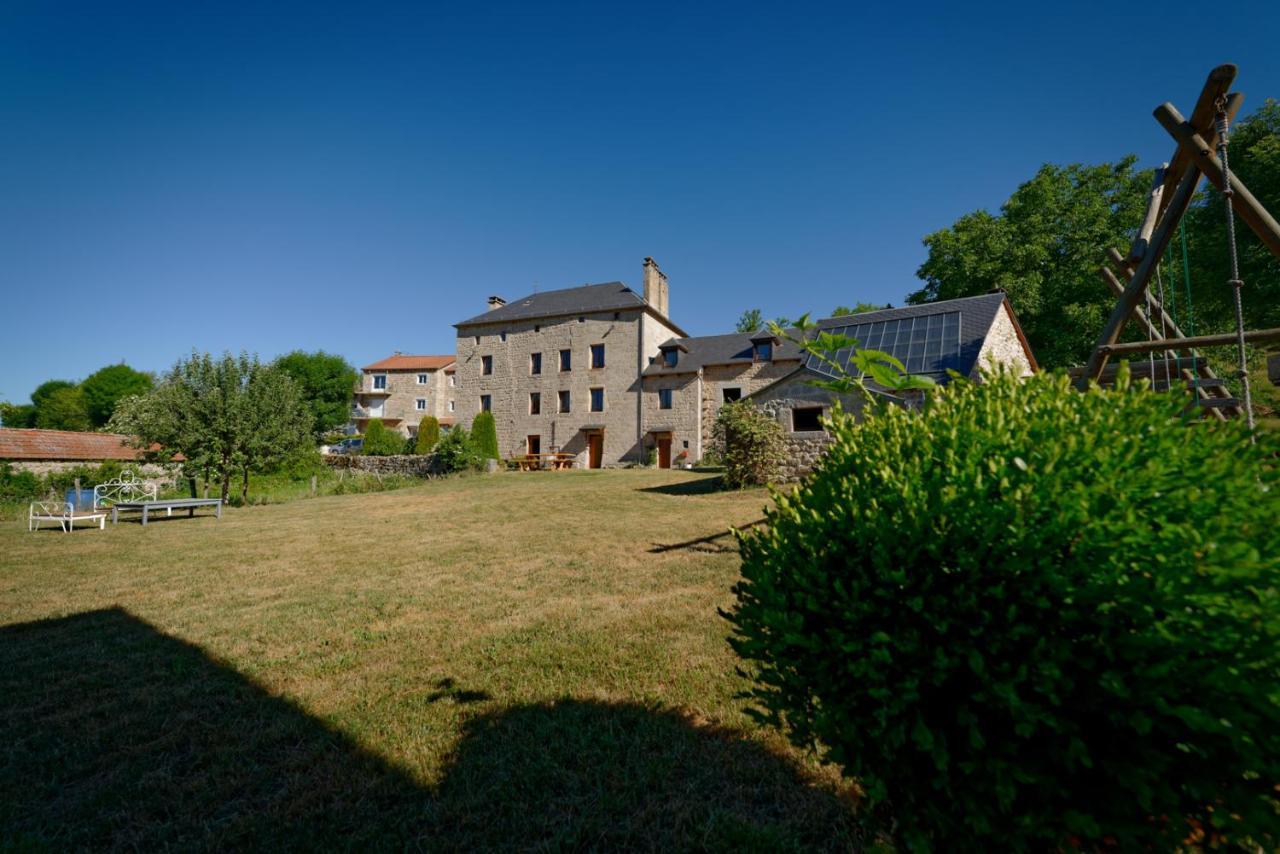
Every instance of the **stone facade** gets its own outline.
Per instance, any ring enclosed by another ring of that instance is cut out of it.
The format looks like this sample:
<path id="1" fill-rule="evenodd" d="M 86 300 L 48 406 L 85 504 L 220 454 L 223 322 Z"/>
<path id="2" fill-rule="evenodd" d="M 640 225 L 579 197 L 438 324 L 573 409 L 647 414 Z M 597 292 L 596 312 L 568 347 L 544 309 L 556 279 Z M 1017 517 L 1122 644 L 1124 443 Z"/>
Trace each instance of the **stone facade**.
<path id="1" fill-rule="evenodd" d="M 979 352 L 975 368 L 975 374 L 993 364 L 1003 365 L 1011 369 L 1020 377 L 1030 376 L 1036 369 L 1028 357 L 1028 351 L 1019 335 L 1007 303 L 996 315 Z"/>
<path id="2" fill-rule="evenodd" d="M 481 410 L 485 396 L 495 418 L 501 454 L 506 457 L 527 453 L 533 435 L 541 452 L 556 451 L 578 455 L 578 466 L 587 467 L 588 434 L 603 432 L 603 464 L 616 464 L 643 458 L 638 420 L 640 413 L 640 370 L 657 352 L 657 343 L 676 333 L 663 319 L 644 307 L 463 326 L 457 336 L 457 419 L 467 426 Z M 592 368 L 592 347 L 603 347 L 604 367 Z M 603 390 L 602 410 L 592 411 L 592 389 Z M 568 370 L 561 370 L 561 350 L 570 353 Z M 568 412 L 561 411 L 561 392 L 568 392 Z M 540 354 L 540 373 L 533 373 L 533 354 Z M 537 412 L 530 395 L 537 395 Z"/>
<path id="3" fill-rule="evenodd" d="M 454 369 L 451 365 L 446 367 L 425 367 L 453 357 L 423 357 L 432 361 L 421 366 L 397 367 L 378 367 L 379 362 L 363 369 L 353 408 L 353 419 L 361 433 L 372 418 L 380 418 L 386 426 L 407 437 L 415 435 L 422 418 L 433 415 L 445 426 L 454 422 Z M 409 361 L 412 357 L 396 355 L 385 362 Z M 385 378 L 385 386 L 378 389 L 379 377 Z"/>

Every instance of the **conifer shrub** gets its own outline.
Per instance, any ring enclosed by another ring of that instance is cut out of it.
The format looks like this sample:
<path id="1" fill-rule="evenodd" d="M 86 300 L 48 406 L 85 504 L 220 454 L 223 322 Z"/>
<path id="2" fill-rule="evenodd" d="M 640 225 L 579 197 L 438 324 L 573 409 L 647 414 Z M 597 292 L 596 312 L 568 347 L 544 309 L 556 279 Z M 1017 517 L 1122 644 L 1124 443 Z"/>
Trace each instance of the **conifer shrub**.
<path id="1" fill-rule="evenodd" d="M 482 411 L 473 420 L 471 430 L 471 440 L 473 448 L 482 464 L 484 460 L 493 459 L 500 459 L 495 421 L 491 412 Z"/>
<path id="2" fill-rule="evenodd" d="M 837 418 L 830 451 L 800 488 L 778 496 L 766 526 L 740 535 L 743 579 L 735 586 L 732 646 L 750 666 L 755 715 L 785 728 L 796 744 L 813 745 L 864 787 L 869 802 L 905 847 L 1001 850 L 1171 850 L 1189 839 L 1276 851 L 1280 767 L 1280 441 L 1268 434 L 1251 446 L 1242 423 L 1181 423 L 1182 398 L 1128 390 L 1076 392 L 1064 376 L 1042 375 L 1021 383 L 1006 372 L 977 385 L 957 381 L 921 413 L 890 407 L 861 424 Z"/>
<path id="3" fill-rule="evenodd" d="M 715 453 L 720 459 L 725 469 L 723 478 L 726 485 L 733 488 L 766 484 L 776 477 L 784 457 L 784 446 L 781 427 L 776 419 L 766 414 L 746 400 L 726 404 L 720 408 L 713 429 L 712 444 Z"/>
<path id="4" fill-rule="evenodd" d="M 438 420 L 433 416 L 428 415 L 421 420 L 417 433 L 414 452 L 423 455 L 430 453 L 440 439 L 440 428 Z"/>
<path id="5" fill-rule="evenodd" d="M 362 453 L 374 456 L 390 456 L 404 453 L 405 447 L 405 439 L 399 432 L 386 427 L 380 419 L 373 419 L 367 424 L 362 447 Z"/>

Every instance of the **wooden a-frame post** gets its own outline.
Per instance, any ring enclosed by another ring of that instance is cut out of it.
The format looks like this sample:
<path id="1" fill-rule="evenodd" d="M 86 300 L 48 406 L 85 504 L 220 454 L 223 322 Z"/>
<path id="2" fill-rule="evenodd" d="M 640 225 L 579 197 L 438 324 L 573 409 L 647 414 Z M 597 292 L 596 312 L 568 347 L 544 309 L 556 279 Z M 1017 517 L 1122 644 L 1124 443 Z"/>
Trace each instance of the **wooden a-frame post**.
<path id="1" fill-rule="evenodd" d="M 1122 272 L 1132 271 L 1088 361 L 1081 378 L 1082 386 L 1100 378 L 1111 354 L 1183 349 L 1220 343 L 1217 336 L 1204 336 L 1200 339 L 1176 338 L 1135 345 L 1118 345 L 1119 339 L 1134 312 L 1148 301 L 1147 290 L 1155 270 L 1193 198 L 1201 177 L 1206 177 L 1222 191 L 1224 187 L 1222 167 L 1213 149 L 1217 143 L 1216 114 L 1222 108 L 1230 121 L 1239 110 L 1244 96 L 1228 91 L 1238 71 L 1233 64 L 1216 67 L 1209 76 L 1189 120 L 1185 120 L 1171 104 L 1162 104 L 1153 113 L 1177 143 L 1174 155 L 1150 195 L 1143 224 L 1128 256 L 1119 258 Z M 1231 181 L 1233 208 L 1272 252 L 1280 259 L 1280 226 L 1233 173 Z M 1275 330 L 1246 334 L 1246 340 L 1272 340 Z"/>

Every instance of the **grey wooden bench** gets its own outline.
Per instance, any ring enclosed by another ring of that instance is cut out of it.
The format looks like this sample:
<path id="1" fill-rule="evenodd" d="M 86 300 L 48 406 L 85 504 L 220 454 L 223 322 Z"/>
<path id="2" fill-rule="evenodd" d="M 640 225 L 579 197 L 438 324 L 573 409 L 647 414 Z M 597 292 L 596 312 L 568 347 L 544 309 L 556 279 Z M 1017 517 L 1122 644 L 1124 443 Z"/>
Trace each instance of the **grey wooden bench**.
<path id="1" fill-rule="evenodd" d="M 193 517 L 198 507 L 214 507 L 216 516 L 220 520 L 223 501 L 219 498 L 175 498 L 173 499 L 158 499 L 134 501 L 116 501 L 111 506 L 112 525 L 117 524 L 120 511 L 141 513 L 141 524 L 146 526 L 152 513 L 158 510 L 164 510 L 167 517 L 171 517 L 174 510 L 188 510 L 188 517 Z"/>

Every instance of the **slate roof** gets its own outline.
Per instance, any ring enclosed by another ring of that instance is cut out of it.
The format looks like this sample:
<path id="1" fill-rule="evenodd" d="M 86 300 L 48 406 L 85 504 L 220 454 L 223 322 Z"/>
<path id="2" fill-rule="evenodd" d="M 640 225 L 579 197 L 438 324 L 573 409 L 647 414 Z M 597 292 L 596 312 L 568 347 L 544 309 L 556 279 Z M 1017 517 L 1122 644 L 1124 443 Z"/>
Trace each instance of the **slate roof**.
<path id="1" fill-rule="evenodd" d="M 547 317 L 644 308 L 648 306 L 645 300 L 624 283 L 615 281 L 601 284 L 591 284 L 577 287 L 539 292 L 512 301 L 500 308 L 490 310 L 455 324 L 457 328 L 483 324 L 488 324 Z"/>
<path id="2" fill-rule="evenodd" d="M 455 361 L 455 355 L 407 355 L 397 354 L 373 363 L 364 367 L 362 371 L 395 370 L 435 370 L 450 367 Z"/>
<path id="3" fill-rule="evenodd" d="M 142 454 L 140 450 L 129 446 L 130 437 L 124 435 L 104 433 L 34 429 L 0 428 L 0 459 L 10 460 L 75 461 L 138 460 Z M 160 446 L 153 446 L 153 451 Z"/>
<path id="4" fill-rule="evenodd" d="M 1005 300 L 1003 292 L 818 320 L 817 325 L 821 330 L 833 332 L 853 326 L 960 312 L 958 357 L 947 365 L 965 376 L 972 372 L 988 330 Z M 663 347 L 679 345 L 687 349 L 688 353 L 681 353 L 676 368 L 668 368 L 660 359 L 646 368 L 644 376 L 660 376 L 694 372 L 705 366 L 751 362 L 752 358 L 752 339 L 757 333 L 732 333 L 732 334 L 672 339 L 663 343 Z M 792 343 L 783 341 L 775 347 L 774 361 L 794 361 L 798 364 L 805 358 Z M 920 372 L 925 374 L 945 377 L 945 369 Z"/>

